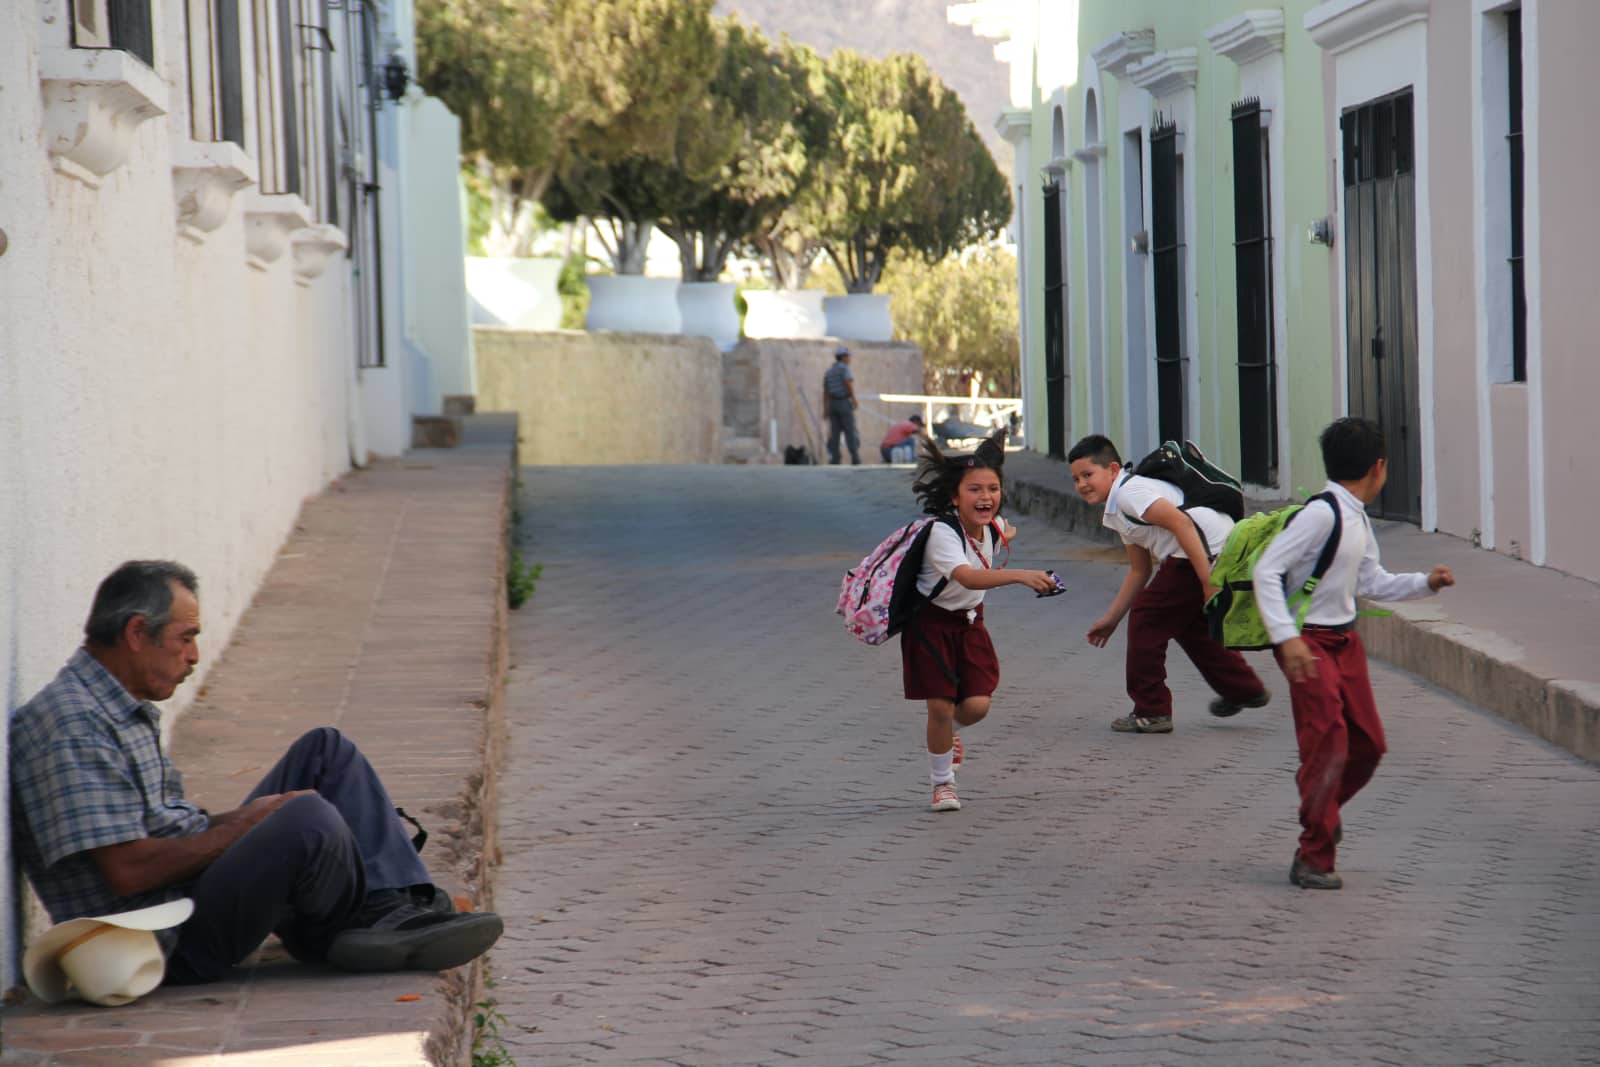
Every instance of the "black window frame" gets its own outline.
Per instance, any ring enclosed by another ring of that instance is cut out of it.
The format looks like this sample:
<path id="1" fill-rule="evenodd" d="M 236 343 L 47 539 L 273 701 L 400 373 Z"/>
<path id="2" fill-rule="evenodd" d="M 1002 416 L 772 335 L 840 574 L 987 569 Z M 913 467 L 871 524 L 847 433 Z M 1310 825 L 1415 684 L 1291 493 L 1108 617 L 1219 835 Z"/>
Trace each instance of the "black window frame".
<path id="1" fill-rule="evenodd" d="M 101 6 L 94 0 L 71 0 L 69 15 L 71 30 L 71 41 L 74 48 L 124 51 L 138 58 L 148 67 L 154 68 L 154 28 L 152 19 L 151 0 L 105 0 L 107 46 L 79 41 L 80 5 L 88 2 L 98 11 Z"/>
<path id="2" fill-rule="evenodd" d="M 1511 382 L 1527 382 L 1527 306 L 1525 272 L 1525 169 L 1523 127 L 1523 50 L 1521 8 L 1513 8 L 1502 13 L 1506 21 L 1507 88 L 1508 118 L 1506 138 L 1509 160 L 1510 249 L 1508 259 L 1510 282 L 1512 347 Z"/>
<path id="3" fill-rule="evenodd" d="M 1188 435 L 1186 365 L 1190 355 L 1185 348 L 1185 266 L 1186 242 L 1183 198 L 1183 154 L 1180 149 L 1180 133 L 1175 121 L 1157 114 L 1148 133 L 1151 156 L 1151 211 L 1149 252 L 1152 259 L 1158 440 L 1183 440 Z"/>
<path id="4" fill-rule="evenodd" d="M 1279 456 L 1273 260 L 1274 248 L 1271 214 L 1271 159 L 1267 127 L 1271 112 L 1261 106 L 1259 98 L 1247 98 L 1232 105 L 1230 112 L 1233 137 L 1233 155 L 1236 297 L 1236 362 L 1238 379 L 1240 470 L 1243 481 L 1262 486 L 1278 485 Z"/>

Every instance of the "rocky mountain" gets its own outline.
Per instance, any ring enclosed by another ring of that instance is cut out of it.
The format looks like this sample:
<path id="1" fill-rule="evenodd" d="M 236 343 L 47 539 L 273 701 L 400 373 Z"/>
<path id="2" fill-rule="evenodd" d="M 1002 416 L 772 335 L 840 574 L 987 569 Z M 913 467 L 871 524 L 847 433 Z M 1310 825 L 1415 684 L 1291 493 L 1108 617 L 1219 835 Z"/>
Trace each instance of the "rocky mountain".
<path id="1" fill-rule="evenodd" d="M 995 119 L 1008 103 L 1008 71 L 993 55 L 995 41 L 978 37 L 965 27 L 951 25 L 946 16 L 949 0 L 717 0 L 718 14 L 735 14 L 773 39 L 784 33 L 827 54 L 843 46 L 874 57 L 901 50 L 918 53 L 963 100 L 974 123 L 1002 170 L 1010 174 L 1012 152 L 994 129 Z"/>

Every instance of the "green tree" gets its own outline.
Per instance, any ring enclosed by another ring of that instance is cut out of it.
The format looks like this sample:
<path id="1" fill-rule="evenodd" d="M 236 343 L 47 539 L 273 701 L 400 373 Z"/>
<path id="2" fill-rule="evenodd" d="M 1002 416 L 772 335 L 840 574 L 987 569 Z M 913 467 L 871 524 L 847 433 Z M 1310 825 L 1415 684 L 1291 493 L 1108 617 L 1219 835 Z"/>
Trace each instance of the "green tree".
<path id="1" fill-rule="evenodd" d="M 881 279 L 881 288 L 893 295 L 896 335 L 917 344 L 924 354 L 925 391 L 931 395 L 966 395 L 974 373 L 1001 395 L 1016 396 L 1020 386 L 1019 363 L 1017 264 L 1014 254 L 994 246 L 980 246 L 931 263 L 903 253 L 896 254 Z"/>
<path id="2" fill-rule="evenodd" d="M 461 118 L 463 151 L 493 164 L 495 192 L 492 228 L 512 243 L 529 227 L 529 214 L 554 177 L 579 160 L 591 167 L 631 156 L 668 158 L 677 140 L 677 122 L 687 103 L 703 94 L 716 59 L 711 53 L 710 0 L 416 0 L 419 81 Z"/>
<path id="3" fill-rule="evenodd" d="M 827 60 L 828 89 L 825 97 L 838 150 L 819 165 L 817 179 L 802 201 L 802 214 L 853 293 L 870 293 L 896 250 L 936 260 L 965 245 L 993 236 L 1011 215 L 1009 188 L 975 131 L 959 98 L 945 87 L 920 57 L 898 53 L 877 61 L 843 49 Z"/>
<path id="4" fill-rule="evenodd" d="M 810 81 L 815 55 L 788 43 L 776 49 L 758 32 L 729 17 L 717 22 L 719 66 L 710 83 L 706 106 L 697 109 L 680 123 L 678 159 L 662 171 L 659 227 L 678 245 L 685 281 L 712 281 L 720 277 L 731 252 L 755 235 L 769 232 L 809 179 L 809 147 L 821 139 L 822 113 L 813 100 Z"/>
<path id="5" fill-rule="evenodd" d="M 784 38 L 777 47 L 777 62 L 789 78 L 800 105 L 791 125 L 805 164 L 789 200 L 763 216 L 740 245 L 743 254 L 762 260 L 769 285 L 777 289 L 803 288 L 822 250 L 821 238 L 802 205 L 808 191 L 827 160 L 838 150 L 833 138 L 832 111 L 828 104 L 829 83 L 824 60 L 811 47 Z"/>

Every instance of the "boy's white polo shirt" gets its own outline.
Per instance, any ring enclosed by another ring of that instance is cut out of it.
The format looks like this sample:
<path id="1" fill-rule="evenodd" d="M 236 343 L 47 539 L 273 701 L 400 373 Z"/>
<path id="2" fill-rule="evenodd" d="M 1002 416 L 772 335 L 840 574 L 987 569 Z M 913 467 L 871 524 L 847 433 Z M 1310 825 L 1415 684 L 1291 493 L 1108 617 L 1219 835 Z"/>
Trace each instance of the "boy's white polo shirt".
<path id="1" fill-rule="evenodd" d="M 1159 562 L 1173 556 L 1187 558 L 1175 535 L 1164 527 L 1152 524 L 1144 525 L 1129 521 L 1128 514 L 1140 519 L 1157 500 L 1165 500 L 1180 508 L 1185 498 L 1182 490 L 1171 483 L 1162 480 L 1131 475 L 1118 475 L 1105 503 L 1103 525 L 1117 533 L 1123 541 L 1143 547 Z M 1230 517 L 1207 507 L 1194 507 L 1187 512 L 1203 532 L 1213 557 L 1220 552 L 1235 523 Z"/>

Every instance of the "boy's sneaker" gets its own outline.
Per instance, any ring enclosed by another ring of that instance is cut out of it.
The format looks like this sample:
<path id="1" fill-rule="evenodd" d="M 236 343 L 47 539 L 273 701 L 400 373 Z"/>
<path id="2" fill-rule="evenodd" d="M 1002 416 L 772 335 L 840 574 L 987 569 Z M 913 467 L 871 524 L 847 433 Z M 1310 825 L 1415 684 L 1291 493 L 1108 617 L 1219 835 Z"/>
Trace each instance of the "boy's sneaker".
<path id="1" fill-rule="evenodd" d="M 957 771 L 961 768 L 963 761 L 963 746 L 959 734 L 953 735 L 953 745 L 952 772 Z"/>
<path id="2" fill-rule="evenodd" d="M 1253 709 L 1262 707 L 1268 704 L 1271 698 L 1270 691 L 1263 689 L 1259 695 L 1237 702 L 1219 696 L 1209 703 L 1209 711 L 1213 716 L 1221 718 L 1230 717 L 1247 708 Z"/>
<path id="3" fill-rule="evenodd" d="M 1114 731 L 1121 732 L 1152 733 L 1173 733 L 1172 717 L 1142 717 L 1127 715 L 1113 720 L 1111 727 Z"/>
<path id="4" fill-rule="evenodd" d="M 961 804 L 953 781 L 934 785 L 931 804 L 931 810 L 936 812 L 960 810 Z"/>
<path id="5" fill-rule="evenodd" d="M 1290 880 L 1294 885 L 1304 888 L 1326 890 L 1337 890 L 1342 888 L 1342 877 L 1333 871 L 1320 872 L 1303 862 L 1297 851 L 1290 872 Z"/>
<path id="6" fill-rule="evenodd" d="M 450 897 L 442 892 L 420 894 L 404 889 L 371 892 L 350 926 L 335 935 L 327 950 L 328 963 L 352 972 L 439 971 L 461 966 L 488 951 L 503 932 L 503 921 L 492 912 L 460 913 L 444 909 Z"/>

